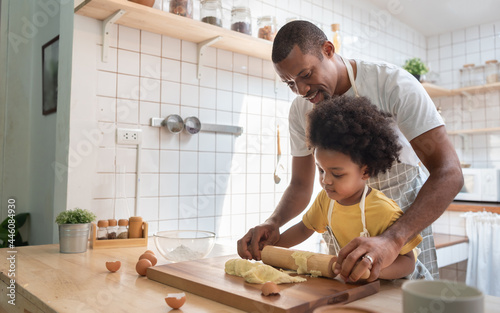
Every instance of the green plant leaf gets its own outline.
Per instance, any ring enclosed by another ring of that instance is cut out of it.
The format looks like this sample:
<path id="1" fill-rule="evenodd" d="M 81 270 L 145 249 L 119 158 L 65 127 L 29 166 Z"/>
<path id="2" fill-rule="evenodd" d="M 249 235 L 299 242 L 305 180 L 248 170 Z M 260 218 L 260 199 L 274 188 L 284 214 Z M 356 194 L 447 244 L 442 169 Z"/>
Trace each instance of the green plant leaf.
<path id="1" fill-rule="evenodd" d="M 55 220 L 56 223 L 60 225 L 61 224 L 74 224 L 89 223 L 95 220 L 96 219 L 96 215 L 90 211 L 89 211 L 85 209 L 76 208 L 72 210 L 67 210 L 62 212 L 58 214 Z"/>

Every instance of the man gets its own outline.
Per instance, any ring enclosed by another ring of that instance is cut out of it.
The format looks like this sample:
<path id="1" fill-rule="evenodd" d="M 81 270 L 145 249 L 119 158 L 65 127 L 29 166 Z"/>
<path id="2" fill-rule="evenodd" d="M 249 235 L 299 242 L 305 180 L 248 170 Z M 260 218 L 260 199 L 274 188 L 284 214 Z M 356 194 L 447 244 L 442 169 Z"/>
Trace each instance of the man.
<path id="1" fill-rule="evenodd" d="M 394 199 L 405 213 L 402 217 L 381 235 L 372 238 L 360 237 L 353 240 L 340 251 L 335 271 L 345 280 L 356 281 L 365 270 L 371 267 L 370 281 L 377 279 L 381 270 L 393 262 L 401 249 L 409 239 L 421 232 L 424 241 L 419 246 L 422 251 L 418 258 L 424 266 L 419 266 L 411 277 L 429 279 L 438 278 L 436 255 L 430 224 L 440 216 L 462 187 L 463 178 L 458 158 L 446 132 L 442 118 L 438 114 L 432 101 L 419 82 L 410 74 L 396 66 L 384 63 L 372 63 L 359 60 L 347 60 L 336 54 L 334 46 L 320 29 L 307 21 L 292 21 L 281 28 L 274 40 L 272 58 L 276 72 L 298 97 L 292 103 L 289 117 L 292 160 L 292 175 L 290 183 L 275 211 L 264 223 L 249 230 L 245 236 L 238 241 L 238 253 L 243 258 L 260 260 L 260 251 L 264 245 L 273 244 L 279 240 L 279 227 L 303 211 L 309 202 L 312 192 L 315 173 L 315 165 L 312 152 L 308 150 L 305 141 L 306 114 L 314 104 L 330 97 L 340 95 L 365 96 L 382 111 L 390 113 L 394 118 L 398 135 L 403 149 L 400 156 L 401 163 L 394 164 L 389 172 L 370 179 L 369 186 L 384 192 L 388 197 Z M 431 175 L 426 179 L 420 166 L 422 162 Z"/>

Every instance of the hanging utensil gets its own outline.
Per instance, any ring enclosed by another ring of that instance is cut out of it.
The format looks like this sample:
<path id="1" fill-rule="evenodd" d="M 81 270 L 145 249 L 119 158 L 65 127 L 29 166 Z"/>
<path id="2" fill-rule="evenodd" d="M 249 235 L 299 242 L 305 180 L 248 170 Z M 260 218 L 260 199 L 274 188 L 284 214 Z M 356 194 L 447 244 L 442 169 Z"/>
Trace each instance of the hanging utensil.
<path id="1" fill-rule="evenodd" d="M 280 164 L 281 154 L 280 142 L 279 125 L 277 127 L 277 161 L 274 173 L 274 180 L 275 184 L 279 184 L 281 180 L 281 179 L 279 176 L 279 172 L 280 168 L 283 169 L 283 165 Z"/>

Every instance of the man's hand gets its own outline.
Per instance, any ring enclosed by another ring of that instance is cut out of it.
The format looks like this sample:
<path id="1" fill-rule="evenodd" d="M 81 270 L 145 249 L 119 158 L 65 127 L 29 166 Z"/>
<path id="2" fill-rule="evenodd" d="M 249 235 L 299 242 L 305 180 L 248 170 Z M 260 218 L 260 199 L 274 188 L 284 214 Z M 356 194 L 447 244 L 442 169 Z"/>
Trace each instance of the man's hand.
<path id="1" fill-rule="evenodd" d="M 250 229 L 237 243 L 237 247 L 238 253 L 242 259 L 250 259 L 261 260 L 261 251 L 265 245 L 273 245 L 278 241 L 280 237 L 279 228 L 277 225 L 270 223 L 264 223 L 262 224 Z"/>
<path id="2" fill-rule="evenodd" d="M 397 257 L 402 247 L 394 239 L 382 236 L 366 238 L 367 237 L 358 237 L 349 242 L 347 245 L 340 250 L 334 272 L 335 274 L 339 274 L 343 281 L 356 282 L 367 269 L 371 270 L 370 277 L 366 280 L 370 282 L 378 278 L 382 269 L 392 264 Z M 368 258 L 362 258 L 366 255 L 370 256 L 373 261 L 373 265 Z"/>

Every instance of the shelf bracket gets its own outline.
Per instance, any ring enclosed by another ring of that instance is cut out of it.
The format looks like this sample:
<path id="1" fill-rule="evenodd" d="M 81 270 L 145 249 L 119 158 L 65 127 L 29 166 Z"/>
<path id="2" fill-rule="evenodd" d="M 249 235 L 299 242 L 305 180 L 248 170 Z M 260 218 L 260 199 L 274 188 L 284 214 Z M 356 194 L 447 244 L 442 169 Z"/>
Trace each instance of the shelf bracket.
<path id="1" fill-rule="evenodd" d="M 126 13 L 126 11 L 121 9 L 120 9 L 105 19 L 102 23 L 102 37 L 103 35 L 102 44 L 102 62 L 103 62 L 107 63 L 109 46 L 109 33 L 111 25 L 112 25 L 122 16 Z"/>
<path id="2" fill-rule="evenodd" d="M 199 43 L 197 45 L 198 64 L 197 69 L 197 78 L 201 80 L 201 67 L 203 66 L 202 57 L 207 47 L 211 46 L 213 44 L 223 38 L 221 36 L 217 36 L 217 37 L 212 38 Z"/>

